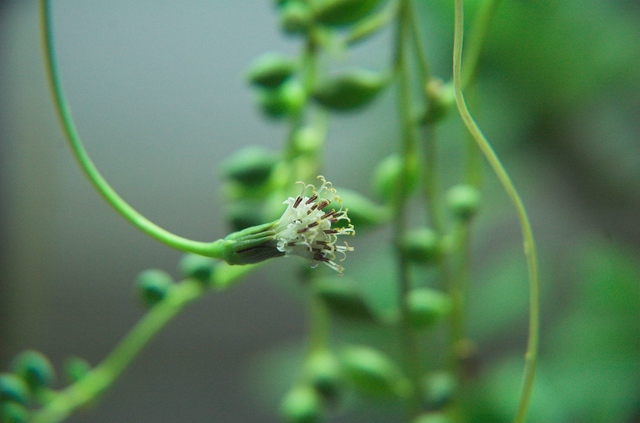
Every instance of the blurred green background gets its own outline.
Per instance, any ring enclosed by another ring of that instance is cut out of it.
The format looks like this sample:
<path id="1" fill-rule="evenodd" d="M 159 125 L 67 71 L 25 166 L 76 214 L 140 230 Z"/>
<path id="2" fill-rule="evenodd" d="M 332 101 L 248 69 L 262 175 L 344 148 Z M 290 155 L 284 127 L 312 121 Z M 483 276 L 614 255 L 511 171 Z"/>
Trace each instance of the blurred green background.
<path id="1" fill-rule="evenodd" d="M 492 27 L 474 91 L 477 118 L 509 170 L 529 209 L 539 246 L 543 287 L 541 359 L 529 422 L 640 422 L 640 88 L 640 7 L 636 1 L 502 1 Z M 277 150 L 286 134 L 285 125 L 263 120 L 242 77 L 251 60 L 266 50 L 297 54 L 298 42 L 281 34 L 271 2 L 178 2 L 76 0 L 54 3 L 54 23 L 63 79 L 80 133 L 99 168 L 122 196 L 150 219 L 176 233 L 207 241 L 227 233 L 218 168 L 222 161 L 240 146 L 258 144 Z M 0 366 L 6 368 L 12 357 L 27 347 L 43 351 L 59 369 L 65 357 L 76 354 L 96 364 L 143 313 L 132 295 L 132 282 L 140 271 L 156 266 L 174 273 L 180 256 L 132 229 L 93 192 L 73 161 L 56 121 L 43 73 L 36 1 L 0 1 Z M 276 422 L 279 399 L 289 386 L 305 329 L 304 295 L 295 280 L 298 264 L 280 259 L 226 293 L 212 295 L 189 308 L 158 336 L 94 410 L 73 417 L 72 422 L 175 421 Z M 526 274 L 516 216 L 495 179 L 488 172 L 483 182 L 483 207 L 474 232 L 474 275 L 469 296 L 468 327 L 479 348 L 480 372 L 468 397 L 472 422 L 506 422 L 511 420 L 519 387 L 526 334 L 527 302 Z M 371 169 L 397 146 L 394 90 L 390 90 L 362 113 L 332 118 L 323 174 L 337 185 L 370 194 Z M 392 274 L 389 231 L 384 229 L 355 237 L 356 252 L 346 260 L 347 276 L 381 309 L 388 305 Z M 453 13 L 449 1 L 416 2 L 435 75 L 450 78 Z M 454 115 L 438 129 L 444 185 L 457 182 L 465 133 Z M 396 422 L 398 411 L 384 401 L 348 400 L 331 417 L 336 422 Z M 337 59 L 341 67 L 356 64 L 384 70 L 391 58 L 389 30 Z M 337 335 L 381 346 L 394 342 L 356 325 L 340 328 Z M 477 2 L 467 2 L 472 14 Z"/>

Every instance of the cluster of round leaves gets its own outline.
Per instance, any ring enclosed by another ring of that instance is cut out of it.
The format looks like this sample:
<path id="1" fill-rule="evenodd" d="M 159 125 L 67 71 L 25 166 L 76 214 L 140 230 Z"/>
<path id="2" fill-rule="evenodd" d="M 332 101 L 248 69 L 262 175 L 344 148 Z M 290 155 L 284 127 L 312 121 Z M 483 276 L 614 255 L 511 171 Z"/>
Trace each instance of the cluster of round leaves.
<path id="1" fill-rule="evenodd" d="M 48 358 L 39 352 L 32 350 L 27 350 L 18 355 L 13 361 L 8 372 L 0 374 L 0 421 L 8 423 L 20 423 L 29 421 L 30 408 L 45 404 L 52 391 L 52 387 L 56 378 L 56 373 Z M 86 361 L 75 357 L 67 360 L 65 367 L 65 374 L 68 382 L 73 383 L 85 376 L 91 368 Z"/>
<path id="2" fill-rule="evenodd" d="M 312 87 L 305 86 L 304 78 L 300 73 L 302 64 L 297 60 L 278 53 L 267 53 L 254 61 L 247 74 L 247 79 L 256 90 L 257 103 L 266 116 L 276 118 L 297 115 L 309 99 L 332 111 L 348 111 L 355 110 L 370 104 L 389 81 L 388 76 L 361 69 L 352 69 L 331 77 L 324 78 Z M 325 38 L 321 34 L 330 34 L 342 28 L 348 28 L 362 21 L 379 7 L 381 0 L 327 0 L 312 2 L 297 0 L 284 0 L 277 3 L 281 26 L 285 33 L 313 39 L 316 43 Z"/>
<path id="3" fill-rule="evenodd" d="M 363 395 L 374 398 L 394 398 L 404 401 L 411 395 L 412 385 L 398 364 L 387 354 L 377 349 L 361 345 L 346 345 L 335 353 L 328 350 L 313 351 L 305 362 L 300 382 L 289 390 L 281 402 L 280 411 L 284 421 L 291 423 L 313 423 L 321 421 L 328 409 L 335 408 L 346 389 L 352 389 Z M 450 402 L 456 389 L 455 378 L 449 372 L 435 371 L 425 375 L 422 381 L 424 395 L 422 405 L 426 412 L 415 419 L 415 423 L 436 422 L 447 422 L 450 420 L 434 420 L 446 416 L 441 412 Z"/>
<path id="4" fill-rule="evenodd" d="M 287 393 L 281 404 L 281 413 L 285 421 L 293 423 L 308 423 L 320 421 L 326 410 L 337 403 L 346 389 L 350 388 L 366 396 L 394 398 L 404 400 L 411 395 L 412 386 L 409 379 L 392 357 L 375 348 L 359 345 L 346 345 L 335 352 L 327 350 L 314 351 L 304 362 L 301 381 Z M 397 316 L 381 316 L 367 301 L 348 278 L 327 277 L 314 279 L 311 286 L 314 295 L 318 297 L 332 316 L 345 322 L 392 327 L 398 323 Z M 411 326 L 417 330 L 427 330 L 449 315 L 451 305 L 449 297 L 444 293 L 426 288 L 416 288 L 409 293 L 406 299 L 410 314 Z M 420 419 L 433 418 L 448 403 L 454 391 L 454 377 L 445 372 L 424 375 L 424 408 L 432 411 Z"/>

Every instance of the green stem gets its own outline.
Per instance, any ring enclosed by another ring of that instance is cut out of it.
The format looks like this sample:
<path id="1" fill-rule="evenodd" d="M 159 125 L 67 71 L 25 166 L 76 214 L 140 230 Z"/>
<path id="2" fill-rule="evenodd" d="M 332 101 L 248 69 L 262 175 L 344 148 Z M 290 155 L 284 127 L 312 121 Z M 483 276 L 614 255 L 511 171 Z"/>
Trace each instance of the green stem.
<path id="1" fill-rule="evenodd" d="M 490 144 L 481 131 L 470 114 L 463 97 L 461 82 L 461 69 L 463 37 L 464 11 L 463 0 L 455 0 L 455 20 L 453 66 L 453 78 L 456 102 L 461 118 L 500 181 L 515 207 L 519 218 L 524 244 L 524 251 L 528 268 L 530 291 L 529 318 L 529 329 L 522 390 L 514 422 L 521 423 L 525 421 L 532 393 L 536 368 L 539 332 L 539 287 L 537 258 L 535 242 L 529 219 L 523 203 L 516 189 Z"/>
<path id="2" fill-rule="evenodd" d="M 420 73 L 420 77 L 421 83 L 426 85 L 431 79 L 430 67 L 426 53 L 426 49 L 423 42 L 420 33 L 416 15 L 412 3 L 409 1 L 407 5 L 407 11 L 408 19 L 415 48 L 415 51 L 418 58 L 418 65 Z"/>
<path id="3" fill-rule="evenodd" d="M 32 423 L 54 423 L 59 422 L 70 416 L 73 411 L 95 399 L 114 383 L 117 378 L 150 340 L 179 312 L 188 304 L 202 296 L 205 291 L 205 286 L 200 281 L 186 280 L 181 283 L 174 285 L 165 298 L 151 309 L 127 335 L 101 364 L 94 368 L 91 372 L 74 384 L 54 395 L 51 400 L 43 408 L 32 415 Z"/>
<path id="4" fill-rule="evenodd" d="M 406 46 L 409 39 L 410 21 L 410 5 L 408 0 L 402 0 L 399 6 L 395 64 L 398 75 L 399 88 L 398 86 L 401 131 L 402 137 L 403 167 L 404 171 L 397 190 L 394 231 L 395 242 L 398 246 L 407 229 L 406 212 L 408 196 L 407 187 L 408 173 L 409 169 L 413 168 L 417 159 L 417 143 L 411 104 L 410 83 Z M 398 263 L 400 314 L 400 333 L 406 369 L 413 386 L 413 393 L 409 399 L 407 414 L 409 420 L 414 418 L 421 412 L 422 390 L 422 368 L 420 360 L 420 351 L 410 323 L 410 317 L 407 300 L 407 296 L 411 288 L 411 282 L 409 272 L 409 263 L 402 254 L 398 251 Z"/>
<path id="5" fill-rule="evenodd" d="M 115 210 L 136 227 L 157 240 L 176 249 L 197 254 L 214 257 L 221 257 L 223 240 L 212 242 L 198 242 L 178 236 L 162 228 L 150 221 L 125 202 L 106 181 L 93 163 L 84 147 L 74 123 L 68 103 L 61 83 L 55 51 L 53 36 L 51 4 L 49 0 L 41 0 L 41 22 L 47 73 L 51 90 L 55 99 L 55 104 L 57 113 L 65 132 L 68 143 L 82 169 L 87 177 L 102 196 Z"/>

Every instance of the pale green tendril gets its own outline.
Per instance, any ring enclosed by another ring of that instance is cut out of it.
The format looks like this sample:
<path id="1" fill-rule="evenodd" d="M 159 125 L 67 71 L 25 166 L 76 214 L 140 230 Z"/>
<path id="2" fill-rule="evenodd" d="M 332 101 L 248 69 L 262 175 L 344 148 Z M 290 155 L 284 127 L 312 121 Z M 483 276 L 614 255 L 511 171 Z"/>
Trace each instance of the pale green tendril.
<path id="1" fill-rule="evenodd" d="M 537 358 L 539 331 L 539 291 L 538 268 L 535 241 L 528 216 L 523 203 L 514 185 L 490 144 L 472 117 L 466 105 L 462 90 L 461 71 L 463 36 L 464 12 L 463 0 L 455 0 L 455 7 L 454 52 L 453 57 L 453 79 L 456 102 L 460 116 L 468 130 L 489 163 L 492 169 L 500 181 L 516 209 L 524 241 L 524 252 L 527 263 L 530 287 L 529 322 L 529 330 L 522 389 L 514 422 L 519 423 L 525 422 L 533 389 Z"/>

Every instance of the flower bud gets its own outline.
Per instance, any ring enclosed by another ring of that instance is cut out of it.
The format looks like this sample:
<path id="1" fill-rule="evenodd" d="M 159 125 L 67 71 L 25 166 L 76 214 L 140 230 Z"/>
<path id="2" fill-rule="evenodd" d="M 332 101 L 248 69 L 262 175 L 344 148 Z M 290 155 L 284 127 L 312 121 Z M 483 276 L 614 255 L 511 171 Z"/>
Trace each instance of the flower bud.
<path id="1" fill-rule="evenodd" d="M 13 373 L 22 378 L 27 384 L 32 391 L 36 390 L 40 388 L 50 386 L 55 379 L 55 371 L 48 358 L 39 352 L 32 350 L 27 350 L 17 356 L 12 365 L 12 369 Z"/>
<path id="2" fill-rule="evenodd" d="M 292 35 L 305 34 L 312 23 L 312 14 L 306 2 L 299 0 L 288 0 L 281 6 L 280 13 L 280 26 L 284 32 Z"/>
<path id="3" fill-rule="evenodd" d="M 336 357 L 328 351 L 323 350 L 314 353 L 309 357 L 304 366 L 304 377 L 315 389 L 319 393 L 323 399 L 331 403 L 335 402 L 343 383 L 343 376 L 341 371 L 340 364 Z"/>
<path id="4" fill-rule="evenodd" d="M 25 404 L 29 401 L 30 397 L 29 389 L 24 380 L 16 375 L 8 373 L 0 374 L 0 403 L 10 401 L 21 404 Z"/>
<path id="5" fill-rule="evenodd" d="M 280 118 L 289 115 L 293 115 L 299 111 L 303 105 L 306 97 L 304 89 L 298 80 L 290 79 L 277 88 L 269 89 L 266 88 L 259 90 L 257 100 L 260 107 L 266 116 L 273 118 Z"/>
<path id="6" fill-rule="evenodd" d="M 385 203 L 394 203 L 398 195 L 398 189 L 400 186 L 401 178 L 406 177 L 406 181 L 402 183 L 405 187 L 406 193 L 410 193 L 417 187 L 418 177 L 418 170 L 417 163 L 413 161 L 409 163 L 409 167 L 405 171 L 402 157 L 398 154 L 392 154 L 383 159 L 377 167 L 374 173 L 374 191 Z"/>
<path id="7" fill-rule="evenodd" d="M 222 166 L 222 173 L 225 179 L 231 180 L 237 182 L 246 187 L 255 187 L 264 184 L 269 178 L 278 161 L 277 156 L 271 152 L 259 146 L 251 146 L 241 149 L 225 160 Z"/>
<path id="8" fill-rule="evenodd" d="M 313 95 L 314 99 L 324 107 L 337 111 L 351 111 L 365 106 L 371 103 L 390 79 L 374 72 L 362 70 L 352 70 L 334 78 L 328 80 L 318 86 Z"/>
<path id="9" fill-rule="evenodd" d="M 408 307 L 411 324 L 417 329 L 421 329 L 430 327 L 436 322 L 449 314 L 451 307 L 451 299 L 445 294 L 435 290 L 426 288 L 416 288 L 409 292 L 406 299 Z"/>
<path id="10" fill-rule="evenodd" d="M 255 60 L 251 65 L 247 74 L 247 78 L 250 83 L 259 86 L 269 88 L 274 88 L 278 87 L 288 79 L 289 79 L 296 67 L 295 62 L 286 56 L 276 53 L 266 53 Z"/>
<path id="11" fill-rule="evenodd" d="M 399 367 L 390 358 L 378 351 L 369 347 L 349 346 L 343 350 L 340 356 L 341 363 L 347 377 L 354 386 L 364 393 L 375 395 L 393 395 L 401 397 L 405 397 L 410 389 L 410 383 L 403 375 Z"/>
<path id="12" fill-rule="evenodd" d="M 338 281 L 334 278 L 319 279 L 314 285 L 315 292 L 322 300 L 326 307 L 330 310 L 332 314 L 348 319 L 358 320 L 372 322 L 376 322 L 377 318 L 360 294 L 350 285 L 342 280 Z"/>
<path id="13" fill-rule="evenodd" d="M 327 26 L 334 26 L 338 27 L 353 24 L 370 13 L 380 4 L 380 0 L 326 0 L 319 2 L 314 11 L 314 16 L 316 21 Z"/>
<path id="14" fill-rule="evenodd" d="M 7 423 L 26 423 L 29 419 L 29 413 L 27 409 L 22 405 L 14 402 L 5 402 L 0 404 L 0 422 Z"/>
<path id="15" fill-rule="evenodd" d="M 422 227 L 408 232 L 404 235 L 399 246 L 401 251 L 405 258 L 412 262 L 423 264 L 431 263 L 439 257 L 441 251 L 439 238 L 435 231 L 427 227 Z"/>
<path id="16" fill-rule="evenodd" d="M 170 275 L 164 271 L 157 269 L 150 269 L 144 271 L 137 276 L 135 283 L 139 298 L 145 306 L 153 306 L 162 300 L 166 295 L 168 290 L 173 283 L 173 281 Z"/>
<path id="17" fill-rule="evenodd" d="M 302 385 L 294 388 L 287 393 L 281 404 L 281 414 L 284 420 L 289 423 L 314 423 L 319 421 L 321 416 L 322 408 L 321 400 L 317 392 L 311 386 Z"/>
<path id="18" fill-rule="evenodd" d="M 81 358 L 77 357 L 71 357 L 66 360 L 64 367 L 66 377 L 69 383 L 75 383 L 82 379 L 91 371 L 91 365 L 85 360 Z"/>
<path id="19" fill-rule="evenodd" d="M 189 253 L 182 256 L 179 264 L 179 268 L 182 275 L 187 278 L 192 278 L 200 281 L 204 283 L 209 283 L 215 262 L 212 258 Z"/>
<path id="20" fill-rule="evenodd" d="M 468 220 L 472 218 L 478 210 L 480 203 L 480 194 L 477 188 L 470 185 L 458 185 L 451 188 L 447 193 L 447 205 L 452 215 L 461 220 Z"/>

